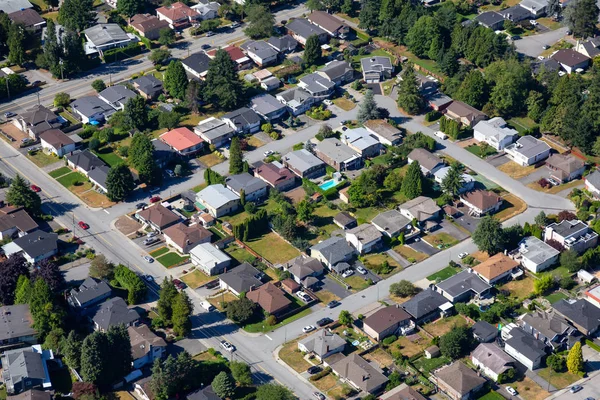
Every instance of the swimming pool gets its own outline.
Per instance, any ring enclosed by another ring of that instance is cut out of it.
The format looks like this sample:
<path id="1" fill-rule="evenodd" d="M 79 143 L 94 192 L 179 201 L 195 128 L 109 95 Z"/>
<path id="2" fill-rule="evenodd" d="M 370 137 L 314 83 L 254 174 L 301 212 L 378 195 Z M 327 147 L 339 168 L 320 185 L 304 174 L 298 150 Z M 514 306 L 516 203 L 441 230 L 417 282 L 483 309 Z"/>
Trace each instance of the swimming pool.
<path id="1" fill-rule="evenodd" d="M 318 187 L 325 191 L 334 187 L 338 184 L 337 183 L 334 179 L 331 179 L 323 183 Z"/>

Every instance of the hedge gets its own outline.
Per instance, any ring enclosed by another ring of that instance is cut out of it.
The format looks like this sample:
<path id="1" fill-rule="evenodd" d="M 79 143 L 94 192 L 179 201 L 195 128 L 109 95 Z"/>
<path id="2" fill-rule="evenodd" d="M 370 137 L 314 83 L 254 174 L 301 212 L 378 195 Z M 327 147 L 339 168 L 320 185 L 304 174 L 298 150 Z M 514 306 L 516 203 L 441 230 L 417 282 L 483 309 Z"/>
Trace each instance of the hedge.
<path id="1" fill-rule="evenodd" d="M 129 304 L 137 304 L 143 300 L 146 292 L 146 286 L 142 279 L 130 269 L 125 266 L 120 264 L 115 269 L 114 276 L 119 285 L 128 291 L 128 298 L 127 300 Z"/>
<path id="2" fill-rule="evenodd" d="M 333 370 L 329 367 L 326 367 L 325 369 L 318 373 L 310 377 L 309 380 L 314 382 L 322 378 L 331 372 Z"/>
<path id="3" fill-rule="evenodd" d="M 123 59 L 132 57 L 141 53 L 142 47 L 137 43 L 133 43 L 123 48 L 116 48 L 110 49 L 105 51 L 103 55 L 105 62 L 112 62 Z"/>

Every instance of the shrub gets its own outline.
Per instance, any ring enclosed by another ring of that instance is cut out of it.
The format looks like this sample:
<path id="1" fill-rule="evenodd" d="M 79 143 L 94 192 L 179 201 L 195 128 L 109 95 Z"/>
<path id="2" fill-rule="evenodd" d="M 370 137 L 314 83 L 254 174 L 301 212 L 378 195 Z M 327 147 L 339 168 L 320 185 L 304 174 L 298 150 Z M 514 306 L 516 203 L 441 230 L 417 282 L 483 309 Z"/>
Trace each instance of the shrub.
<path id="1" fill-rule="evenodd" d="M 429 112 L 425 115 L 425 121 L 430 122 L 434 121 L 440 118 L 441 118 L 442 114 L 438 111 L 434 110 Z"/>
<path id="2" fill-rule="evenodd" d="M 326 367 L 325 369 L 318 373 L 311 376 L 309 379 L 314 382 L 322 378 L 331 372 L 331 368 L 330 367 Z"/>
<path id="3" fill-rule="evenodd" d="M 384 339 L 383 339 L 382 343 L 387 346 L 391 345 L 391 344 L 397 340 L 397 336 L 393 335 L 392 335 L 390 336 L 389 336 Z"/>
<path id="4" fill-rule="evenodd" d="M 276 324 L 277 322 L 277 320 L 275 316 L 273 315 L 269 315 L 266 319 L 266 321 L 267 325 L 272 326 Z"/>
<path id="5" fill-rule="evenodd" d="M 538 182 L 539 185 L 543 188 L 550 188 L 552 186 L 550 182 L 546 179 L 545 178 L 541 178 Z"/>

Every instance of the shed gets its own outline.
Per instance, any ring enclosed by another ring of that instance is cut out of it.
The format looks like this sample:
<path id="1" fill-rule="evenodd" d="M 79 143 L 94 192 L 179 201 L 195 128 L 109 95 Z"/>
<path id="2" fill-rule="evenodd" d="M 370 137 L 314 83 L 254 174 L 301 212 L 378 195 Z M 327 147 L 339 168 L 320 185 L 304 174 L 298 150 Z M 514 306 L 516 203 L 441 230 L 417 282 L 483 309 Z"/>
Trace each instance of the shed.
<path id="1" fill-rule="evenodd" d="M 439 347 L 435 345 L 433 345 L 424 350 L 425 356 L 428 359 L 436 358 L 440 356 L 441 354 Z"/>
<path id="2" fill-rule="evenodd" d="M 580 270 L 579 272 L 578 270 L 577 276 L 580 280 L 586 283 L 591 283 L 597 280 L 595 276 L 588 272 L 584 270 Z"/>

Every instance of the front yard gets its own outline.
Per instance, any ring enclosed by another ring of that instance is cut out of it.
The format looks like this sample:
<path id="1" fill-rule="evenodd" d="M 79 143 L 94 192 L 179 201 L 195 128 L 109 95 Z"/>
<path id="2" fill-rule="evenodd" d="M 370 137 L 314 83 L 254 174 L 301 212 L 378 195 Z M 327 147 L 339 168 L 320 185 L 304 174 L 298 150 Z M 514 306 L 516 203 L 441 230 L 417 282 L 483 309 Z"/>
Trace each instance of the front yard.
<path id="1" fill-rule="evenodd" d="M 242 327 L 246 332 L 253 333 L 264 333 L 275 330 L 294 321 L 304 317 L 311 313 L 311 309 L 308 308 L 291 316 L 276 324 L 271 326 L 266 323 L 264 319 L 255 323 L 249 324 Z"/>
<path id="2" fill-rule="evenodd" d="M 473 144 L 466 147 L 466 150 L 470 152 L 478 157 L 482 158 L 486 158 L 488 156 L 493 155 L 497 153 L 495 149 L 491 146 L 481 146 L 481 144 Z"/>
<path id="3" fill-rule="evenodd" d="M 214 153 L 212 153 L 199 157 L 199 159 L 205 166 L 209 168 L 221 163 L 226 160 L 225 159 L 220 157 Z"/>
<path id="4" fill-rule="evenodd" d="M 460 242 L 455 238 L 449 234 L 445 232 L 441 232 L 436 234 L 428 235 L 423 238 L 426 242 L 439 249 L 444 249 L 455 245 Z"/>
<path id="5" fill-rule="evenodd" d="M 542 400 L 547 398 L 550 394 L 536 383 L 528 377 L 524 377 L 521 381 L 514 382 L 509 385 L 516 389 L 520 396 L 526 400 Z"/>
<path id="6" fill-rule="evenodd" d="M 534 172 L 536 170 L 535 166 L 522 166 L 511 160 L 508 162 L 497 167 L 497 169 L 503 172 L 514 179 L 518 180 L 527 176 Z"/>
<path id="7" fill-rule="evenodd" d="M 56 179 L 59 183 L 68 189 L 77 184 L 81 184 L 87 181 L 87 177 L 84 175 L 78 172 L 71 172 L 67 174 L 62 176 L 61 177 Z"/>
<path id="8" fill-rule="evenodd" d="M 322 289 L 314 293 L 319 299 L 324 306 L 328 304 L 330 302 L 334 300 L 340 300 L 340 297 L 327 290 Z"/>
<path id="9" fill-rule="evenodd" d="M 31 153 L 27 152 L 27 158 L 34 162 L 38 167 L 42 168 L 60 161 L 55 155 L 51 154 L 47 154 L 42 150 Z"/>
<path id="10" fill-rule="evenodd" d="M 224 310 L 222 306 L 221 308 L 221 303 L 227 303 L 238 299 L 237 297 L 228 291 L 223 290 L 222 292 L 217 295 L 216 296 L 207 298 L 208 301 L 215 307 L 220 311 L 223 312 Z"/>
<path id="11" fill-rule="evenodd" d="M 494 215 L 499 221 L 504 221 L 524 212 L 527 208 L 527 204 L 522 200 L 513 194 L 509 194 L 503 197 L 503 203 L 499 212 Z"/>
<path id="12" fill-rule="evenodd" d="M 273 264 L 277 264 L 285 262 L 300 255 L 300 252 L 294 247 L 281 238 L 274 232 L 271 232 L 258 239 L 249 240 L 246 244 L 254 251 Z"/>
<path id="13" fill-rule="evenodd" d="M 282 360 L 298 373 L 304 372 L 312 365 L 305 360 L 303 355 L 298 348 L 297 344 L 299 340 L 295 340 L 287 343 L 280 349 L 278 356 Z"/>
<path id="14" fill-rule="evenodd" d="M 189 256 L 182 256 L 174 252 L 169 252 L 157 258 L 156 260 L 161 263 L 164 267 L 169 268 L 180 264 L 189 259 Z"/>
<path id="15" fill-rule="evenodd" d="M 215 277 L 211 277 L 196 269 L 190 273 L 187 274 L 180 279 L 188 286 L 193 289 L 195 289 L 205 284 L 210 281 L 215 279 Z"/>
<path id="16" fill-rule="evenodd" d="M 538 375 L 558 389 L 562 389 L 566 387 L 571 385 L 582 378 L 577 375 L 573 374 L 567 371 L 562 373 L 558 373 L 553 371 L 548 367 L 547 367 L 537 371 Z"/>
<path id="17" fill-rule="evenodd" d="M 449 266 L 427 277 L 428 281 L 442 281 L 449 278 L 450 277 L 457 274 L 461 269 L 457 267 L 455 267 Z"/>
<path id="18" fill-rule="evenodd" d="M 341 98 L 334 99 L 333 102 L 336 106 L 344 110 L 345 111 L 349 111 L 355 108 L 356 104 L 352 101 L 343 97 L 339 97 Z"/>
<path id="19" fill-rule="evenodd" d="M 398 245 L 393 248 L 394 252 L 395 251 L 408 260 L 408 261 L 413 263 L 422 261 L 428 257 L 426 254 L 417 251 L 405 245 Z"/>
<path id="20" fill-rule="evenodd" d="M 527 185 L 529 187 L 537 191 L 540 191 L 545 193 L 556 194 L 569 189 L 572 189 L 579 186 L 584 185 L 583 179 L 578 179 L 567 183 L 555 186 L 543 188 L 540 186 L 538 182 L 533 182 Z"/>
<path id="21" fill-rule="evenodd" d="M 377 253 L 375 254 L 368 254 L 363 257 L 363 261 L 366 267 L 370 269 L 374 269 L 377 274 L 378 275 L 383 278 L 387 278 L 400 270 L 400 264 L 394 259 L 386 253 Z M 388 273 L 377 273 L 380 267 L 385 261 L 393 270 Z"/>

